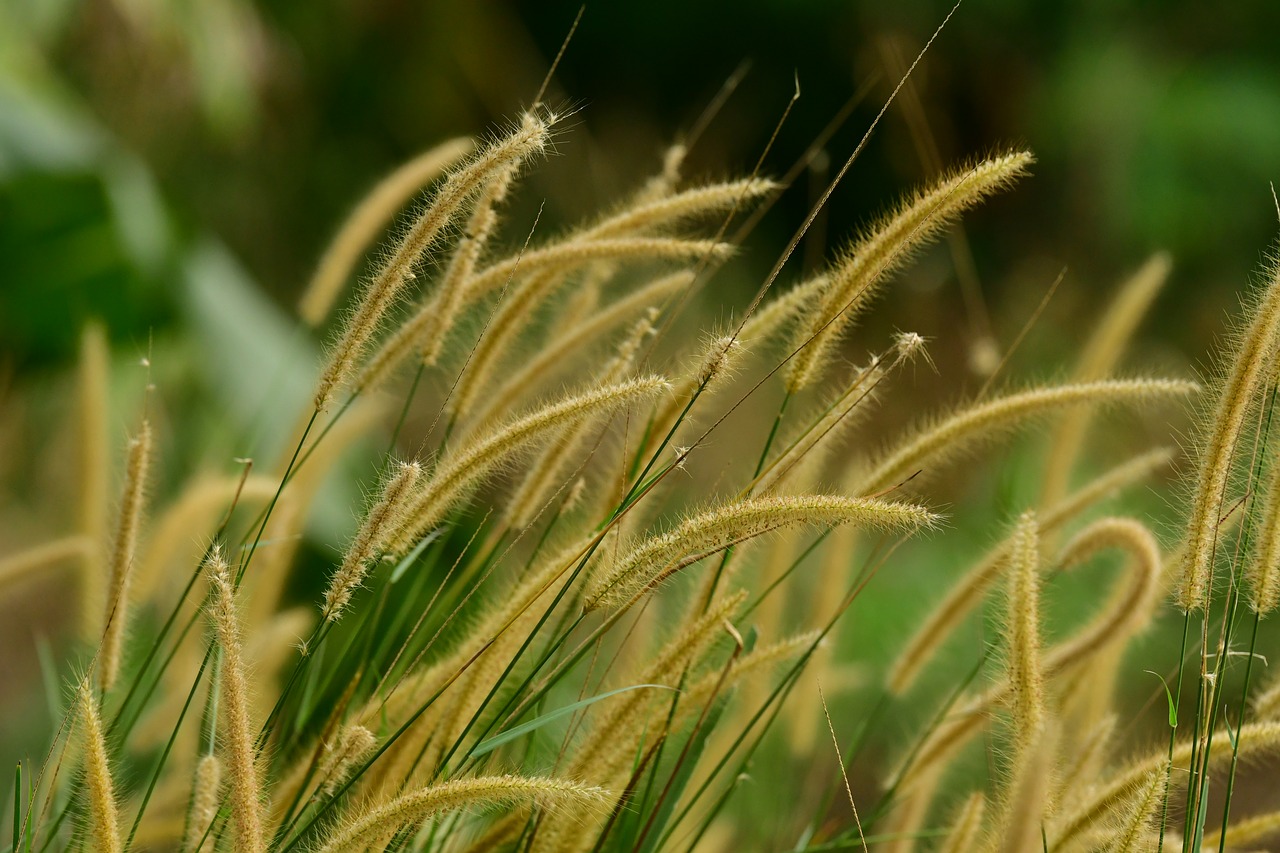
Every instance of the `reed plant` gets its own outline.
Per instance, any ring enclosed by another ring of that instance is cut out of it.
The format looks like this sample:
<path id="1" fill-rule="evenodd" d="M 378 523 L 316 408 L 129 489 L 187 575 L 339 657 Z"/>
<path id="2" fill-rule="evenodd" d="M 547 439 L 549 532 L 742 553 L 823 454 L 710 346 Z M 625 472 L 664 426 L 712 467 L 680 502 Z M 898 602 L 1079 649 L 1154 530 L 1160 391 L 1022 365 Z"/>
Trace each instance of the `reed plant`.
<path id="1" fill-rule="evenodd" d="M 908 430 L 877 429 L 874 413 L 930 348 L 917 333 L 858 340 L 855 323 L 912 257 L 973 206 L 1029 176 L 1031 152 L 1006 150 L 955 167 L 907 194 L 813 275 L 788 283 L 785 265 L 810 216 L 751 302 L 695 335 L 696 301 L 792 177 L 686 178 L 686 145 L 673 145 L 656 176 L 597 218 L 553 234 L 506 211 L 522 177 L 570 133 L 564 115 L 538 103 L 486 139 L 445 141 L 386 178 L 339 229 L 299 304 L 300 326 L 328 343 L 289 449 L 280 459 L 226 459 L 215 478 L 187 477 L 181 436 L 157 435 L 151 392 L 137 413 L 113 497 L 108 346 L 100 326 L 84 328 L 78 374 L 78 491 L 64 537 L 3 558 L 0 581 L 9 589 L 36 573 L 59 571 L 82 623 L 66 660 L 51 662 L 53 737 L 16 766 L 9 850 L 461 851 L 928 850 L 960 851 L 1242 849 L 1277 831 L 1280 820 L 1250 796 L 1246 818 L 1232 805 L 1247 759 L 1271 768 L 1280 745 L 1280 687 L 1257 686 L 1259 627 L 1280 601 L 1280 471 L 1270 437 L 1280 336 L 1280 267 L 1273 262 L 1209 380 L 1114 372 L 1170 264 L 1158 255 L 1119 292 L 1065 381 L 1014 380 L 1010 352 L 977 393 L 926 413 Z M 949 470 L 1008 436 L 1048 425 L 1043 465 L 1043 493 L 971 539 L 996 542 L 947 592 L 911 543 L 956 536 L 935 486 Z M 840 640 L 880 572 L 912 573 L 936 605 L 888 662 Z M 326 475 L 362 436 L 380 443 L 353 535 L 321 540 L 334 554 L 321 576 L 299 545 Z M 1185 524 L 1173 531 L 1101 508 L 1114 493 L 1137 489 L 1176 460 L 1167 423 L 1194 401 L 1200 416 L 1186 444 Z M 1097 612 L 1072 634 L 1046 624 L 1064 574 L 1108 551 L 1124 559 L 1117 581 L 1089 602 Z M 1090 429 L 1116 407 L 1147 414 L 1150 437 L 1107 470 L 1086 457 Z M 1117 715 L 1116 683 L 1147 669 L 1155 716 L 1169 730 L 1151 743 Z M 1000 627 L 972 667 L 940 666 L 984 605 Z M 1181 620 L 1181 647 L 1125 652 L 1158 618 Z M 813 680 L 871 698 L 854 718 Z M 711 448 L 729 445 L 735 462 L 715 472 Z M 965 760 L 980 748 L 991 769 L 975 775 Z M 868 663 L 871 678 L 849 679 L 849 663 Z M 804 734 L 819 720 L 834 741 Z"/>

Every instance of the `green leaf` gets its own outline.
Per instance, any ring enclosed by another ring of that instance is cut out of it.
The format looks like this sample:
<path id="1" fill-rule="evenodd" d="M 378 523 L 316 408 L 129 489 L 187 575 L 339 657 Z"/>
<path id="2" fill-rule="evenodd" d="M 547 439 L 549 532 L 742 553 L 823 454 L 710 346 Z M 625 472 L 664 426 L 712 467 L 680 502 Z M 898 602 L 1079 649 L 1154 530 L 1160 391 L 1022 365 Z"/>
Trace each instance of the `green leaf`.
<path id="1" fill-rule="evenodd" d="M 1177 709 L 1169 687 L 1164 678 L 1154 671 L 1146 670 L 1145 671 L 1159 678 L 1165 690 L 1167 700 L 1169 724 L 1171 728 L 1177 729 Z"/>
<path id="2" fill-rule="evenodd" d="M 546 713 L 513 728 L 496 734 L 478 744 L 470 753 L 472 757 L 482 756 L 523 735 L 540 728 L 554 721 L 600 701 L 625 692 L 646 688 L 670 690 L 676 689 L 668 686 L 653 684 L 641 684 L 616 689 L 568 705 Z"/>

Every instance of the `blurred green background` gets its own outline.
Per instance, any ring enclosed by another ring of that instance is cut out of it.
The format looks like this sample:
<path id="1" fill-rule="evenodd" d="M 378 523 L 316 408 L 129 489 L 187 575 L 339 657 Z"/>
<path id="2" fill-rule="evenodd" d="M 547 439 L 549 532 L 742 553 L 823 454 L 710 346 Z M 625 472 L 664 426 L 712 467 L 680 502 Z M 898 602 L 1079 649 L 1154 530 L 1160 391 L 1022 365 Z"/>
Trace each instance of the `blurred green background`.
<path id="1" fill-rule="evenodd" d="M 449 135 L 482 132 L 529 102 L 578 9 L 576 2 L 250 2 L 246 0 L 4 0 L 0 5 L 0 369 L 8 375 L 68 360 L 79 319 L 94 313 L 108 319 L 113 339 L 137 348 L 176 320 L 183 259 L 195 243 L 216 238 L 280 306 L 289 309 L 320 250 L 345 211 L 378 176 L 417 151 Z M 1277 230 L 1268 186 L 1280 147 L 1280 4 L 1106 1 L 1049 3 L 971 0 L 962 5 L 912 80 L 940 161 L 950 163 L 1007 143 L 1028 144 L 1040 158 L 1034 179 L 978 214 L 970 230 L 979 276 L 1001 337 L 1008 341 L 1061 265 L 1071 271 L 1050 317 L 1085 322 L 1115 280 L 1158 247 L 1174 253 L 1176 279 L 1158 307 L 1163 338 L 1198 355 Z M 901 62 L 912 57 L 949 9 L 935 2 L 659 2 L 591 4 L 554 81 L 550 101 L 579 109 L 560 154 L 531 178 L 525 200 L 546 198 L 555 220 L 587 212 L 655 169 L 662 147 L 691 126 L 726 78 L 746 60 L 750 72 L 694 150 L 691 174 L 725 174 L 752 166 L 798 80 L 803 94 L 764 165 L 780 175 L 862 83 L 874 87 L 827 148 L 838 166 L 879 109 Z M 834 198 L 816 241 L 832 245 L 897 193 L 933 171 L 903 110 L 894 107 Z M 754 240 L 748 263 L 764 270 L 811 201 L 820 173 L 802 178 Z M 940 298 L 959 300 L 953 282 L 946 281 Z"/>

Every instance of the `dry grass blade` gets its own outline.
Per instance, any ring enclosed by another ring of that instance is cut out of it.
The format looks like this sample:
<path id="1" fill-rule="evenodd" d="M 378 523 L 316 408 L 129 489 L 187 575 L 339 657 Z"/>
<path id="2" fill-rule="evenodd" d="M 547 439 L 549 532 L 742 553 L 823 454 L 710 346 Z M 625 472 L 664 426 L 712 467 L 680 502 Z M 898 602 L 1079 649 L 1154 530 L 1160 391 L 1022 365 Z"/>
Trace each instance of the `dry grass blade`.
<path id="1" fill-rule="evenodd" d="M 317 327 L 324 321 L 360 259 L 394 217 L 419 191 L 469 154 L 474 149 L 474 142 L 466 138 L 455 138 L 439 144 L 405 163 L 381 180 L 357 206 L 342 225 L 324 253 L 298 304 L 299 315 L 310 326 Z"/>

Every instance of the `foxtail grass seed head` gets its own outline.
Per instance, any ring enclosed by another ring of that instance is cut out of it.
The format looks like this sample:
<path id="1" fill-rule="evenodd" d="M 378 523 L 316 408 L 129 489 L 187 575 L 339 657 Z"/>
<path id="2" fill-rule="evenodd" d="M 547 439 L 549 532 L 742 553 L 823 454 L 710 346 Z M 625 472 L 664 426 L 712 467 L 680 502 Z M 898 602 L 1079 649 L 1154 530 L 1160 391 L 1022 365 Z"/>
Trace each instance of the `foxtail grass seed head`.
<path id="1" fill-rule="evenodd" d="M 380 497 L 368 512 L 344 558 L 341 566 L 331 581 L 325 594 L 324 619 L 337 622 L 383 546 L 385 538 L 402 523 L 404 511 L 422 472 L 419 462 L 397 463 L 384 484 Z"/>
<path id="2" fill-rule="evenodd" d="M 1010 186 L 1025 173 L 1034 159 L 1029 152 L 1010 152 L 947 175 L 928 190 L 918 192 L 901 203 L 897 211 L 872 228 L 829 270 L 821 298 L 806 314 L 792 347 L 797 351 L 788 368 L 787 387 L 793 392 L 815 384 L 833 360 L 833 349 L 864 306 L 874 297 L 878 284 L 911 256 L 914 251 L 941 232 L 965 210 L 988 196 Z"/>
<path id="3" fill-rule="evenodd" d="M 779 185 L 770 180 L 758 178 L 747 178 L 694 188 L 633 204 L 580 233 L 582 239 L 602 239 L 630 235 L 660 232 L 689 220 L 703 217 L 748 203 L 778 190 Z"/>
<path id="4" fill-rule="evenodd" d="M 144 513 L 152 446 L 152 432 L 149 421 L 144 420 L 136 436 L 129 442 L 126 462 L 124 487 L 117 522 L 115 538 L 110 554 L 108 596 L 99 656 L 99 687 L 104 693 L 113 686 L 119 674 L 129 611 L 129 589 L 136 556 L 138 539 Z"/>
<path id="5" fill-rule="evenodd" d="M 995 822 L 996 849 L 1001 853 L 1028 853 L 1038 849 L 1043 850 L 1043 827 L 1051 789 L 1057 738 L 1055 732 L 1046 730 L 1046 721 L 1042 719 L 1036 724 L 1035 739 L 1020 745 L 1010 776 L 1004 791 L 1001 813 Z"/>
<path id="6" fill-rule="evenodd" d="M 114 785 L 98 702 L 88 678 L 82 679 L 77 690 L 78 715 L 82 734 L 84 761 L 84 772 L 88 803 L 88 827 L 98 853 L 120 853 L 123 849 Z"/>
<path id="7" fill-rule="evenodd" d="M 1145 844 L 1147 833 L 1151 830 L 1161 804 L 1169 767 L 1165 764 L 1156 768 L 1139 788 L 1129 807 L 1129 811 L 1120 831 L 1108 849 L 1109 853 L 1136 853 L 1149 849 Z"/>
<path id="8" fill-rule="evenodd" d="M 507 524 L 515 528 L 522 528 L 532 523 L 555 496 L 556 491 L 565 486 L 564 476 L 587 451 L 587 445 L 594 434 L 598 433 L 598 418 L 588 418 L 563 429 L 559 437 L 543 449 L 513 492 L 503 516 Z M 645 340 L 657 331 L 654 325 L 659 309 L 653 308 L 634 325 L 630 334 L 619 343 L 614 355 L 604 366 L 597 378 L 602 385 L 626 379 L 633 371 L 636 359 Z M 581 498 L 579 493 L 573 502 Z"/>
<path id="9" fill-rule="evenodd" d="M 653 375 L 590 388 L 580 393 L 568 395 L 500 426 L 487 430 L 442 459 L 405 509 L 403 524 L 385 546 L 393 554 L 404 554 L 420 536 L 444 519 L 453 508 L 489 477 L 492 472 L 525 451 L 529 446 L 551 435 L 564 426 L 595 415 L 615 411 L 626 406 L 660 395 L 670 388 L 667 380 Z"/>
<path id="10" fill-rule="evenodd" d="M 522 162 L 545 149 L 555 115 L 526 113 L 513 133 L 483 148 L 468 164 L 451 174 L 436 191 L 424 210 L 403 236 L 382 267 L 361 293 L 356 305 L 345 319 L 336 341 L 330 348 L 315 394 L 316 411 L 325 411 L 335 394 L 351 377 L 386 313 L 397 301 L 405 284 L 415 278 L 414 271 L 441 232 L 484 184 L 485 180 L 497 171 Z"/>
<path id="11" fill-rule="evenodd" d="M 1077 362 L 1072 379 L 1078 383 L 1106 379 L 1113 371 L 1136 329 L 1169 275 L 1171 264 L 1168 254 L 1158 253 L 1150 259 L 1124 284 L 1106 312 L 1101 317 L 1095 330 L 1086 342 Z M 1046 467 L 1041 492 L 1041 505 L 1057 504 L 1067 492 L 1070 476 L 1084 443 L 1091 416 L 1089 409 L 1074 409 L 1063 416 L 1054 432 L 1046 459 Z"/>
<path id="12" fill-rule="evenodd" d="M 205 564 L 212 591 L 209 612 L 221 657 L 218 682 L 222 739 L 229 780 L 231 815 L 235 828 L 235 849 L 240 853 L 265 853 L 267 847 L 264 827 L 262 775 L 257 760 L 255 741 L 257 729 L 251 724 L 249 682 L 242 650 L 241 633 L 231 570 L 222 555 L 220 547 L 214 545 Z"/>
<path id="13" fill-rule="evenodd" d="M 353 771 L 371 756 L 377 744 L 377 738 L 369 729 L 361 725 L 348 725 L 341 729 L 333 746 L 326 752 L 324 761 L 318 773 L 319 778 L 323 780 L 320 791 L 325 796 L 332 796 L 347 780 Z"/>
<path id="14" fill-rule="evenodd" d="M 1235 449 L 1245 426 L 1247 412 L 1259 396 L 1280 335 L 1280 263 L 1273 262 L 1268 271 L 1269 281 L 1256 299 L 1248 321 L 1226 363 L 1226 375 L 1216 390 L 1216 399 L 1211 416 L 1200 428 L 1195 441 L 1198 469 L 1187 527 L 1187 544 L 1181 579 L 1175 591 L 1176 603 L 1185 611 L 1202 610 L 1206 605 L 1217 551 L 1219 522 L 1229 502 L 1228 485 Z"/>
<path id="15" fill-rule="evenodd" d="M 994 440 L 1026 419 L 1064 406 L 1086 404 L 1144 403 L 1165 398 L 1186 396 L 1198 390 L 1199 386 L 1194 382 L 1169 379 L 1133 379 L 1129 380 L 1111 380 L 1033 389 L 976 404 L 936 421 L 933 425 L 920 430 L 882 457 L 881 461 L 859 481 L 858 491 L 874 493 L 897 485 L 926 467 L 937 468 L 946 461 L 968 450 L 977 442 Z"/>
<path id="16" fill-rule="evenodd" d="M 1038 523 L 1034 513 L 1026 512 L 1018 520 L 1011 548 L 1005 635 L 1005 649 L 1007 676 L 1011 686 L 1014 727 L 1015 753 L 1020 754 L 1029 749 L 1045 723 L 1045 688 L 1040 635 L 1040 606 L 1041 584 Z"/>
<path id="17" fill-rule="evenodd" d="M 322 324 L 363 255 L 400 210 L 421 190 L 472 152 L 475 142 L 466 138 L 455 138 L 442 143 L 424 152 L 396 169 L 379 182 L 357 206 L 342 225 L 324 253 L 299 302 L 298 311 L 305 323 L 314 328 Z"/>
<path id="18" fill-rule="evenodd" d="M 981 833 L 983 818 L 986 811 L 986 799 L 982 793 L 974 793 L 968 797 L 960 808 L 939 848 L 939 853 L 972 853 L 975 849 Z"/>
<path id="19" fill-rule="evenodd" d="M 477 401 L 478 407 L 469 414 L 472 424 L 482 427 L 494 421 L 502 411 L 540 387 L 545 387 L 557 374 L 581 361 L 589 348 L 641 313 L 657 308 L 693 283 L 695 277 L 692 271 L 682 270 L 655 279 L 604 307 L 570 327 L 563 329 L 521 365 L 515 365 L 512 373 L 495 392 L 483 396 Z"/>
<path id="20" fill-rule="evenodd" d="M 195 770 L 183 849 L 187 853 L 193 853 L 212 848 L 211 827 L 217 814 L 223 774 L 221 761 L 215 754 L 206 754 L 197 761 Z"/>
<path id="21" fill-rule="evenodd" d="M 915 681 L 920 672 L 955 628 L 982 598 L 983 594 L 998 577 L 1011 549 L 1011 542 L 1007 540 L 990 552 L 956 583 L 920 626 L 889 669 L 888 689 L 896 695 L 904 693 Z M 1040 528 L 1043 535 L 1053 532 L 1099 501 L 1167 466 L 1172 458 L 1172 451 L 1167 448 L 1159 448 L 1122 463 L 1089 483 L 1056 505 L 1040 513 Z"/>
<path id="22" fill-rule="evenodd" d="M 744 499 L 692 515 L 669 531 L 637 541 L 607 569 L 592 576 L 584 598 L 584 607 L 588 610 L 626 605 L 636 597 L 659 584 L 684 567 L 733 545 L 788 527 L 805 525 L 820 526 L 855 524 L 890 531 L 910 532 L 934 525 L 939 517 L 920 506 L 877 499 L 824 495 L 768 496 Z"/>
<path id="23" fill-rule="evenodd" d="M 1129 582 L 1116 593 L 1101 615 L 1070 638 L 1055 645 L 1046 656 L 1045 665 L 1049 671 L 1056 672 L 1091 656 L 1104 647 L 1127 639 L 1140 630 L 1151 620 L 1157 605 L 1163 568 L 1159 543 L 1152 532 L 1135 518 L 1107 517 L 1093 522 L 1074 536 L 1065 546 L 1057 562 L 1064 570 L 1084 561 L 1106 548 L 1120 550 L 1130 555 Z"/>
<path id="24" fill-rule="evenodd" d="M 358 809 L 329 831 L 322 841 L 315 849 L 315 853 L 333 853 L 376 846 L 403 827 L 415 825 L 434 815 L 466 807 L 500 807 L 531 801 L 544 808 L 595 808 L 605 800 L 606 792 L 599 788 L 567 780 L 506 775 L 470 778 L 439 783 L 378 803 L 372 803 Z"/>
<path id="25" fill-rule="evenodd" d="M 1280 457 L 1273 457 L 1266 487 L 1262 500 L 1261 525 L 1251 544 L 1251 552 L 1247 558 L 1245 574 L 1247 583 L 1247 600 L 1251 609 L 1260 615 L 1271 614 L 1280 603 L 1280 463 Z"/>

